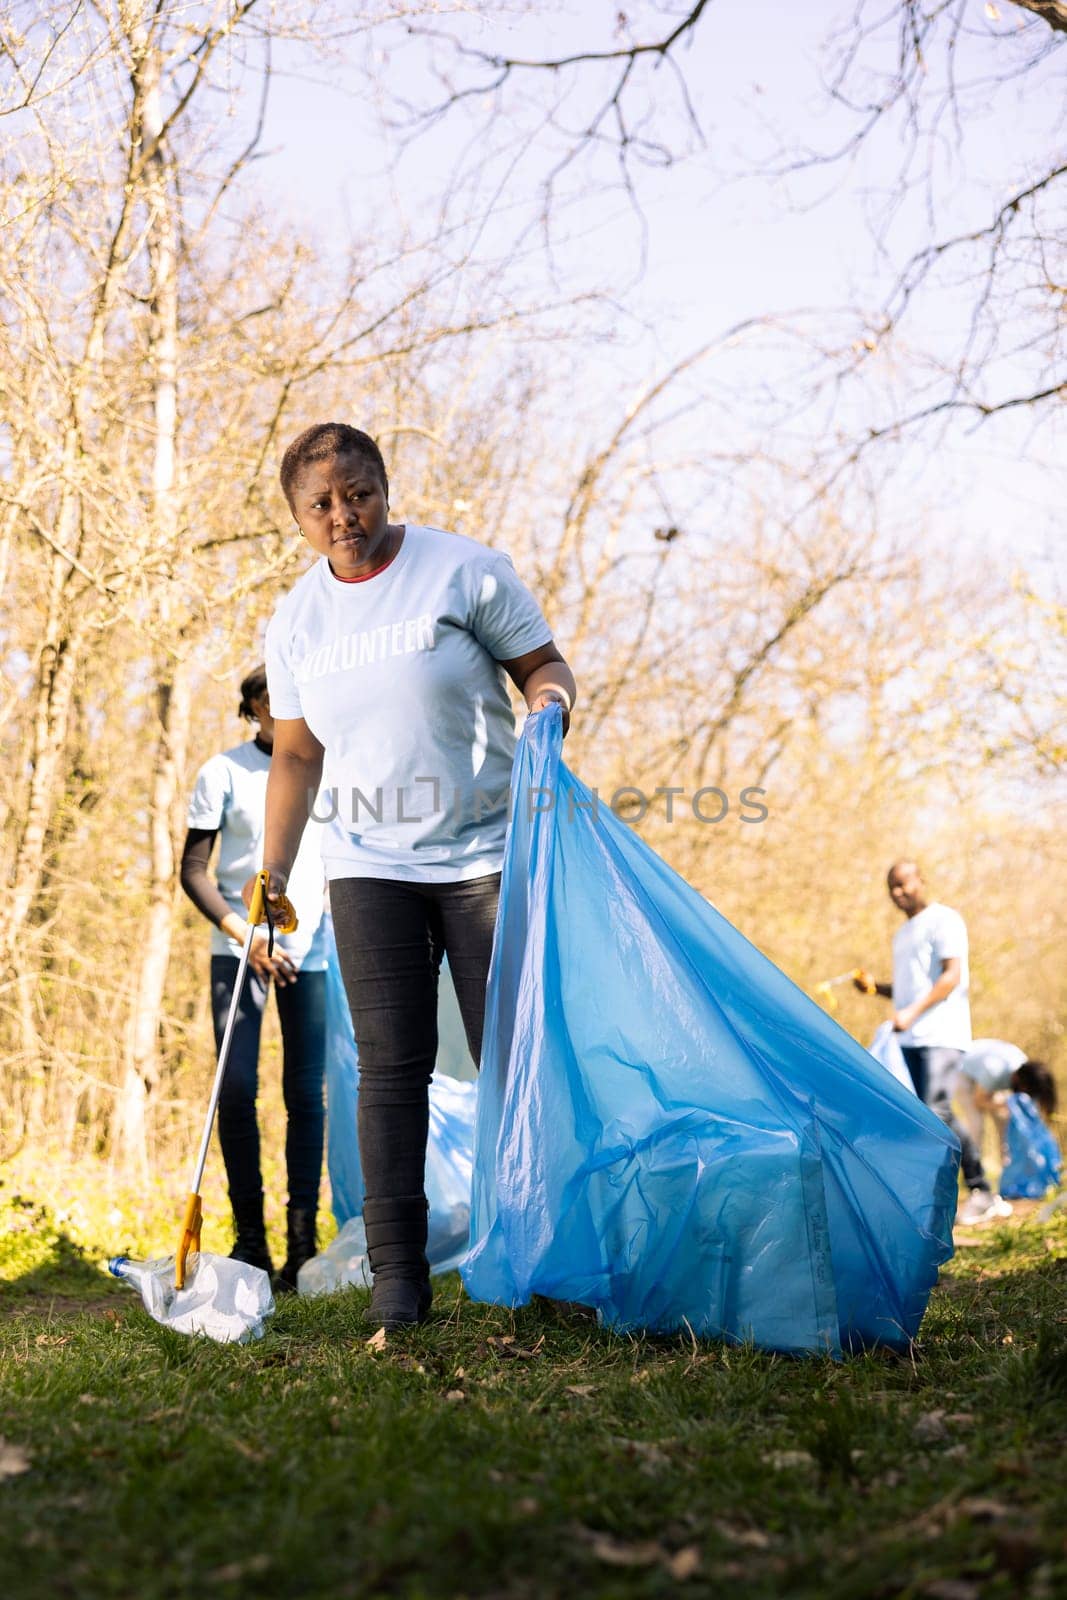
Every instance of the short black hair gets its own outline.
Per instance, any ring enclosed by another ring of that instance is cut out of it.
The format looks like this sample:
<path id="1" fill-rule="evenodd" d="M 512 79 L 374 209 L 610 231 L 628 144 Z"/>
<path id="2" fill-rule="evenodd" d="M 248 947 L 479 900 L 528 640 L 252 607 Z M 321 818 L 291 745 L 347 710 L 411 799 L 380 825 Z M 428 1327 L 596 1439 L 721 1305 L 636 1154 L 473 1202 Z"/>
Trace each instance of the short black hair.
<path id="1" fill-rule="evenodd" d="M 280 481 L 289 506 L 293 509 L 293 491 L 298 475 L 307 465 L 325 460 L 339 453 L 350 451 L 364 456 L 374 467 L 380 476 L 387 499 L 389 491 L 388 478 L 383 456 L 375 440 L 365 432 L 343 423 L 328 422 L 315 424 L 306 429 L 291 442 L 283 456 L 280 469 Z"/>
<path id="2" fill-rule="evenodd" d="M 1057 1087 L 1051 1071 L 1045 1063 L 1039 1060 L 1027 1059 L 1011 1074 L 1011 1087 L 1014 1092 L 1027 1093 L 1047 1118 L 1051 1119 L 1056 1113 L 1058 1101 Z"/>
<path id="3" fill-rule="evenodd" d="M 238 709 L 238 715 L 247 721 L 256 720 L 257 715 L 252 702 L 263 697 L 267 692 L 267 677 L 265 665 L 258 665 L 240 683 L 241 700 Z"/>

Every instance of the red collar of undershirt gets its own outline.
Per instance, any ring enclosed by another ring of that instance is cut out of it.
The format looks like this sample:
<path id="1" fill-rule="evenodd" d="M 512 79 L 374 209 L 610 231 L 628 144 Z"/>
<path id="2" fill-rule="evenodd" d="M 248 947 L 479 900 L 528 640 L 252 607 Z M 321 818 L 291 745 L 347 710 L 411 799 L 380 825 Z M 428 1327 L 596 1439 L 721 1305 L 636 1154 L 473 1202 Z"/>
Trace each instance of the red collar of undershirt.
<path id="1" fill-rule="evenodd" d="M 385 561 L 370 572 L 360 576 L 342 577 L 330 566 L 331 573 L 335 580 L 347 584 L 355 584 L 368 581 L 378 576 L 390 566 L 396 559 L 403 545 L 403 540 L 400 547 Z"/>

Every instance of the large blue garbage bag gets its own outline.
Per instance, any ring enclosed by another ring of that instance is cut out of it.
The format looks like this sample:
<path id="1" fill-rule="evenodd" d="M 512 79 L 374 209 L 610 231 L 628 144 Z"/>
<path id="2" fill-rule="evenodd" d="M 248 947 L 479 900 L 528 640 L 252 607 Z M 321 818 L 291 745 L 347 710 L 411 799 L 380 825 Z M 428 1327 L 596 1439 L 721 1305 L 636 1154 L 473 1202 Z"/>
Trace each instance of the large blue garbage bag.
<path id="1" fill-rule="evenodd" d="M 528 719 L 513 772 L 513 804 L 489 989 L 476 1127 L 471 1252 L 460 1271 L 473 1297 L 515 1306 L 535 1293 L 595 1306 L 603 1323 L 619 1329 L 678 1330 L 786 1351 L 839 1351 L 877 1342 L 899 1347 L 916 1335 L 939 1264 L 949 1257 L 957 1196 L 958 1140 L 940 1121 L 612 814 L 561 764 L 561 713 L 553 708 Z"/>
<path id="2" fill-rule="evenodd" d="M 1001 1175 L 1000 1188 L 1002 1195 L 1007 1199 L 1043 1198 L 1050 1187 L 1057 1186 L 1060 1181 L 1062 1160 L 1058 1143 L 1030 1096 L 1024 1093 L 1013 1093 L 1008 1096 L 1009 1119 L 1007 1129 L 1009 1160 Z"/>

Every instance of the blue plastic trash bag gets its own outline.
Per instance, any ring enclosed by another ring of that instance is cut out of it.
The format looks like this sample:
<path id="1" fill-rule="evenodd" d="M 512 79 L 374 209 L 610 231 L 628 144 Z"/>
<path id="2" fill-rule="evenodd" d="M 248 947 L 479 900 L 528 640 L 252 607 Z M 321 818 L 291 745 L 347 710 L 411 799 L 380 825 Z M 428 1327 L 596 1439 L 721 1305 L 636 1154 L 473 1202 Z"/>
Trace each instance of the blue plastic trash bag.
<path id="1" fill-rule="evenodd" d="M 514 761 L 513 803 L 489 988 L 476 1128 L 471 1251 L 461 1271 L 472 1297 L 513 1306 L 535 1294 L 593 1305 L 608 1326 L 743 1340 L 776 1350 L 833 1352 L 877 1342 L 899 1347 L 916 1335 L 939 1264 L 949 1257 L 957 1196 L 958 1140 L 941 1122 L 595 798 L 561 763 L 561 713 L 555 707 L 529 718 Z"/>
<path id="2" fill-rule="evenodd" d="M 331 949 L 326 982 L 327 1067 L 327 1161 L 338 1234 L 327 1248 L 299 1269 L 298 1292 L 308 1295 L 329 1292 L 349 1284 L 369 1285 L 371 1280 L 362 1221 L 363 1188 L 357 1141 L 358 1059 L 350 1015 L 335 949 Z M 428 1257 L 434 1274 L 453 1270 L 468 1249 L 476 1084 L 450 1077 L 441 1069 L 445 1063 L 473 1072 L 451 979 L 443 966 L 439 1018 L 440 1044 L 437 1069 L 430 1086 L 426 1186 L 429 1204 Z"/>
<path id="3" fill-rule="evenodd" d="M 1007 1099 L 1009 1118 L 1007 1132 L 1009 1160 L 1001 1175 L 1000 1192 L 1007 1199 L 1043 1198 L 1050 1187 L 1057 1186 L 1060 1182 L 1062 1159 L 1057 1141 L 1030 1096 L 1024 1093 L 1010 1093 Z"/>

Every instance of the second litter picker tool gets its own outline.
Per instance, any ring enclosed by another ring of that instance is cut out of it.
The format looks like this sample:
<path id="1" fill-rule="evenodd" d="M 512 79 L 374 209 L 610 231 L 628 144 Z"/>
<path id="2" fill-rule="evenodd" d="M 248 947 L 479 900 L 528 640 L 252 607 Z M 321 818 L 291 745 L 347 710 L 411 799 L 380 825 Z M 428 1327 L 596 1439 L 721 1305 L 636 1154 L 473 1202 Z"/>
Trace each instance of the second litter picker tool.
<path id="1" fill-rule="evenodd" d="M 297 918 L 291 902 L 281 895 L 273 908 L 267 902 L 268 872 L 261 871 L 257 874 L 248 913 L 246 937 L 242 948 L 231 1002 L 218 1058 L 218 1062 L 193 1176 L 187 1198 L 181 1237 L 175 1261 L 175 1287 L 180 1290 L 185 1286 L 186 1266 L 190 1251 L 199 1252 L 202 1218 L 200 1190 L 221 1088 L 225 1073 L 233 1034 L 256 927 L 265 920 L 268 926 L 268 952 L 273 955 L 274 933 L 291 933 L 297 929 Z"/>

